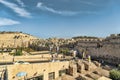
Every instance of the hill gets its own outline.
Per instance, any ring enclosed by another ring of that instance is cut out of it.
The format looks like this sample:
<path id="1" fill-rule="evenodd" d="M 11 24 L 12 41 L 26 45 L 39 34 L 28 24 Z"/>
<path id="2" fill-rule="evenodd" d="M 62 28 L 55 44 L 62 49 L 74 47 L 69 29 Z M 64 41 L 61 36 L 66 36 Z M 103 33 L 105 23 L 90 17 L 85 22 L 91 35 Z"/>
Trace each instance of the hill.
<path id="1" fill-rule="evenodd" d="M 24 33 L 20 32 L 0 32 L 0 48 L 5 47 L 12 47 L 12 48 L 20 46 L 18 47 L 22 47 L 21 46 L 27 47 L 29 42 L 31 42 L 38 39 L 37 37 Z"/>

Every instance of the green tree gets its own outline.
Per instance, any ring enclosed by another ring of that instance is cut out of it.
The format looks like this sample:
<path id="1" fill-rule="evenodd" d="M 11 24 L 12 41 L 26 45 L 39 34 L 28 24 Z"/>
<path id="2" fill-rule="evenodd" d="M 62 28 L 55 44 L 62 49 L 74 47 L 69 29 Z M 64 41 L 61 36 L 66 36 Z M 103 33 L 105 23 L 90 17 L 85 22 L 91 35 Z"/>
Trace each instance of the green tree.
<path id="1" fill-rule="evenodd" d="M 59 51 L 65 55 L 69 55 L 69 49 L 67 48 L 63 49 L 62 49 Z"/>
<path id="2" fill-rule="evenodd" d="M 120 80 L 120 71 L 118 70 L 113 69 L 113 70 L 110 71 L 110 78 L 113 80 Z"/>
<path id="3" fill-rule="evenodd" d="M 24 55 L 22 53 L 22 49 L 17 49 L 16 52 L 15 56 L 16 55 L 17 56 Z"/>

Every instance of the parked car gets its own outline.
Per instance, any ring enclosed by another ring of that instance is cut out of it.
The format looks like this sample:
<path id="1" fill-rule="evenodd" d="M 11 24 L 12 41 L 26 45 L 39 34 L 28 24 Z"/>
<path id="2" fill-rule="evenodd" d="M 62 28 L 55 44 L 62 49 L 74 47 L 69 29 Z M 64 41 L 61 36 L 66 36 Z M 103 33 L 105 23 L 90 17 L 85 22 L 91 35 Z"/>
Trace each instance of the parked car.
<path id="1" fill-rule="evenodd" d="M 14 62 L 14 64 L 31 64 L 29 62 L 21 61 L 18 61 Z"/>

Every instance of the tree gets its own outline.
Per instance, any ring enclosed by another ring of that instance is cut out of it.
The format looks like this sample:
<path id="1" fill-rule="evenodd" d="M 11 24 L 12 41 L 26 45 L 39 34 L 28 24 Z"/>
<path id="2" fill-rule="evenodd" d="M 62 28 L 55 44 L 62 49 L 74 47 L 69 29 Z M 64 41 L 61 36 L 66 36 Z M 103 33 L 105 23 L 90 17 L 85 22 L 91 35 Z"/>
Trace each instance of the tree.
<path id="1" fill-rule="evenodd" d="M 69 49 L 67 48 L 63 48 L 65 49 L 62 49 L 59 51 L 65 55 L 69 55 Z"/>
<path id="2" fill-rule="evenodd" d="M 113 70 L 110 71 L 110 78 L 113 80 L 120 80 L 120 71 L 118 70 L 113 69 Z"/>
<path id="3" fill-rule="evenodd" d="M 15 55 L 17 56 L 24 55 L 22 53 L 22 49 L 17 49 Z"/>

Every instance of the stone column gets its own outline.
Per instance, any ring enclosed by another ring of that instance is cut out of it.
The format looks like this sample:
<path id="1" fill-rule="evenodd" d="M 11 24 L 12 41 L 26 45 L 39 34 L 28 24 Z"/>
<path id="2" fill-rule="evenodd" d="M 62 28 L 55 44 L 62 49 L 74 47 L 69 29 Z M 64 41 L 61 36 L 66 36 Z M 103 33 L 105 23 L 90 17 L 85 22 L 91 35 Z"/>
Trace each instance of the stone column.
<path id="1" fill-rule="evenodd" d="M 43 78 L 43 80 L 50 80 L 48 78 L 48 74 L 49 73 L 45 72 Z"/>
<path id="2" fill-rule="evenodd" d="M 69 73 L 70 75 L 75 76 L 77 75 L 77 65 L 75 64 L 70 64 L 69 69 Z"/>
<path id="3" fill-rule="evenodd" d="M 55 71 L 55 79 L 59 77 L 59 71 Z"/>
<path id="4" fill-rule="evenodd" d="M 88 62 L 91 63 L 91 57 L 92 56 L 88 55 Z"/>
<path id="5" fill-rule="evenodd" d="M 84 64 L 79 62 L 77 67 L 78 71 L 78 72 L 83 73 L 85 71 L 85 67 Z"/>

